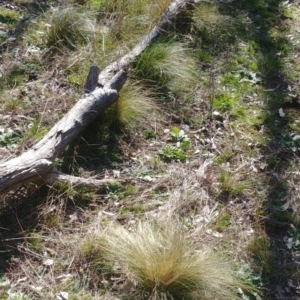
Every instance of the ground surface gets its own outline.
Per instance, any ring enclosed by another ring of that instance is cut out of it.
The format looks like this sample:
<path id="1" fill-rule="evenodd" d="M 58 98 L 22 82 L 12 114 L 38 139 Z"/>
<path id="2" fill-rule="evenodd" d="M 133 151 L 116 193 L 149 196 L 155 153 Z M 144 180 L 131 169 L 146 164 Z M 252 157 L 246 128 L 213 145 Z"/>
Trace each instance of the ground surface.
<path id="1" fill-rule="evenodd" d="M 121 94 L 122 104 L 108 111 L 87 128 L 57 161 L 57 166 L 66 173 L 84 177 L 115 178 L 123 183 L 108 186 L 105 196 L 92 190 L 66 186 L 24 186 L 2 197 L 0 208 L 0 299 L 62 299 L 68 295 L 69 299 L 115 299 L 129 293 L 124 276 L 106 266 L 95 266 L 92 252 L 86 249 L 95 246 L 91 237 L 114 220 L 130 229 L 139 220 L 171 215 L 179 220 L 194 242 L 221 251 L 230 257 L 243 280 L 259 289 L 259 293 L 240 294 L 242 299 L 300 299 L 299 267 L 300 255 L 299 153 L 300 149 L 299 109 L 300 57 L 300 9 L 298 1 L 257 0 L 199 3 L 193 11 L 179 18 L 169 38 L 158 42 L 157 48 L 131 66 L 130 81 Z M 90 39 L 81 41 L 81 35 L 69 44 L 58 41 L 53 46 L 47 35 L 57 8 L 73 5 L 72 1 L 0 1 L 0 86 L 0 159 L 6 160 L 23 152 L 44 135 L 75 102 L 83 92 L 83 85 L 90 66 L 96 63 L 102 68 L 125 53 L 154 25 L 168 1 L 149 1 L 147 10 L 124 6 L 120 7 L 113 1 L 89 1 L 80 10 L 88 13 L 94 29 L 84 32 Z M 168 44 L 175 45 L 169 57 L 161 57 L 160 42 L 163 49 Z M 166 60 L 156 69 L 151 69 L 159 59 Z"/>

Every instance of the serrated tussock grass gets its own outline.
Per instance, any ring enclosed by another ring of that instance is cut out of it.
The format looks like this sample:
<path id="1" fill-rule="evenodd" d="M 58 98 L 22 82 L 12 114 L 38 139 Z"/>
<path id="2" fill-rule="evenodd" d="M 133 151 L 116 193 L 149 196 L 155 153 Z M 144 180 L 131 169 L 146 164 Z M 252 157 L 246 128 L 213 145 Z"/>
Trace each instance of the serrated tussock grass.
<path id="1" fill-rule="evenodd" d="M 131 232 L 120 225 L 115 225 L 106 230 L 102 238 L 103 252 L 103 256 L 107 259 L 120 265 L 122 270 L 132 281 L 137 282 L 137 289 L 134 295 L 134 299 L 153 299 L 157 300 L 168 299 L 236 299 L 237 282 L 231 267 L 226 261 L 218 257 L 217 253 L 207 250 L 198 250 L 194 244 L 187 238 L 182 230 L 177 223 L 169 222 L 164 222 L 163 226 L 145 221 L 139 223 Z"/>
<path id="2" fill-rule="evenodd" d="M 162 40 L 149 47 L 141 56 L 137 61 L 134 68 L 134 72 L 138 77 L 147 79 L 158 83 L 162 87 L 166 87 L 173 91 L 179 89 L 189 89 L 196 81 L 196 61 L 192 55 L 190 49 L 182 43 L 178 42 L 174 42 L 166 40 Z"/>
<path id="3" fill-rule="evenodd" d="M 134 0 L 130 1 L 124 0 L 103 0 L 105 1 L 90 0 L 91 4 L 98 7 L 99 11 L 114 12 L 120 12 L 128 16 L 132 17 L 139 15 L 151 15 L 155 21 L 167 7 L 170 4 L 171 0 Z"/>
<path id="4" fill-rule="evenodd" d="M 136 128 L 142 128 L 149 125 L 155 116 L 155 113 L 158 112 L 158 107 L 155 101 L 152 90 L 146 89 L 142 86 L 141 82 L 137 82 L 129 81 L 120 92 L 120 97 L 114 106 L 112 111 L 114 124 L 117 128 L 121 128 L 129 130 L 136 130 Z"/>
<path id="5" fill-rule="evenodd" d="M 86 11 L 84 11 L 77 7 L 69 6 L 70 7 L 58 8 L 54 9 L 52 18 L 51 25 L 47 34 L 47 45 L 52 51 L 61 49 L 60 51 L 66 47 L 72 50 L 76 49 L 76 45 L 81 44 L 86 44 L 90 42 L 94 37 L 95 33 L 95 26 L 90 14 Z"/>
<path id="6" fill-rule="evenodd" d="M 119 1 L 113 0 L 99 1 L 95 0 L 91 0 L 89 5 L 99 11 L 99 20 L 111 29 L 112 34 L 114 37 L 114 42 L 113 49 L 115 49 L 116 44 L 124 42 L 125 49 L 126 48 L 134 46 L 137 40 L 154 26 L 156 25 L 163 12 L 172 0 L 134 0 L 130 1 L 124 0 Z"/>

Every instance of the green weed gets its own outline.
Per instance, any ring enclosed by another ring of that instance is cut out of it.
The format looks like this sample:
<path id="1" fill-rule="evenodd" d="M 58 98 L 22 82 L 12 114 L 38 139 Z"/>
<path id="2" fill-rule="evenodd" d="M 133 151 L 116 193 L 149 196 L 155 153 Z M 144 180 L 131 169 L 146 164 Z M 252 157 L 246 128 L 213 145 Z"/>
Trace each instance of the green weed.
<path id="1" fill-rule="evenodd" d="M 216 221 L 216 223 L 214 227 L 216 231 L 220 232 L 224 232 L 230 225 L 231 221 L 231 215 L 228 213 L 224 213 L 219 215 Z"/>
<path id="2" fill-rule="evenodd" d="M 146 139 L 154 139 L 156 137 L 156 133 L 154 131 L 150 130 L 145 130 L 145 135 Z"/>
<path id="3" fill-rule="evenodd" d="M 233 155 L 233 153 L 225 151 L 225 152 L 218 156 L 214 158 L 214 163 L 217 164 L 221 164 L 230 160 L 230 159 Z"/>
<path id="4" fill-rule="evenodd" d="M 230 112 L 236 102 L 236 99 L 229 95 L 222 94 L 217 96 L 213 99 L 213 108 L 221 112 Z"/>
<path id="5" fill-rule="evenodd" d="M 271 273 L 274 269 L 274 254 L 273 254 L 270 242 L 267 236 L 262 234 L 261 236 L 254 237 L 253 241 L 247 246 L 248 251 L 250 252 L 255 261 L 258 270 L 260 269 L 267 273 Z"/>
<path id="6" fill-rule="evenodd" d="M 32 139 L 37 140 L 41 139 L 48 131 L 46 128 L 42 128 L 42 121 L 40 116 L 36 116 L 36 117 L 31 123 L 29 126 L 28 136 L 26 133 L 27 139 L 28 137 Z"/>
<path id="7" fill-rule="evenodd" d="M 0 145 L 3 146 L 14 148 L 15 147 L 21 142 L 22 138 L 22 136 L 18 133 L 11 129 L 8 129 L 1 132 L 0 133 Z"/>
<path id="8" fill-rule="evenodd" d="M 243 299 L 254 300 L 262 300 L 261 296 L 259 292 L 259 288 L 260 290 L 264 285 L 265 284 L 261 276 L 258 272 L 254 272 L 250 265 L 246 264 L 243 264 L 239 269 L 237 274 L 238 278 L 242 281 L 246 288 L 242 289 L 239 290 L 241 295 Z"/>
<path id="9" fill-rule="evenodd" d="M 24 82 L 24 79 L 26 72 L 25 66 L 14 66 L 9 74 L 7 79 L 8 83 L 8 85 L 12 88 L 19 85 L 23 82 Z"/>
<path id="10" fill-rule="evenodd" d="M 31 247 L 36 251 L 37 251 L 41 252 L 44 248 L 45 247 L 42 237 L 38 234 L 34 232 L 30 235 L 30 238 L 28 240 L 30 244 Z"/>
<path id="11" fill-rule="evenodd" d="M 67 200 L 70 204 L 78 206 L 84 206 L 93 199 L 94 194 L 95 192 L 91 189 L 84 187 L 78 187 L 63 183 L 58 183 L 57 186 L 57 191 L 62 199 L 63 199 Z"/>
<path id="12" fill-rule="evenodd" d="M 171 133 L 171 141 L 174 143 L 189 142 L 190 140 L 186 133 L 182 130 L 175 126 L 175 127 L 172 128 Z"/>
<path id="13" fill-rule="evenodd" d="M 166 145 L 159 153 L 159 155 L 164 162 L 180 161 L 183 162 L 186 160 L 187 156 L 182 150 L 177 147 Z"/>
<path id="14" fill-rule="evenodd" d="M 232 196 L 241 194 L 248 186 L 248 183 L 244 181 L 238 181 L 237 177 L 229 171 L 221 170 L 220 173 L 219 181 L 220 183 L 220 190 L 228 195 L 232 195 Z"/>

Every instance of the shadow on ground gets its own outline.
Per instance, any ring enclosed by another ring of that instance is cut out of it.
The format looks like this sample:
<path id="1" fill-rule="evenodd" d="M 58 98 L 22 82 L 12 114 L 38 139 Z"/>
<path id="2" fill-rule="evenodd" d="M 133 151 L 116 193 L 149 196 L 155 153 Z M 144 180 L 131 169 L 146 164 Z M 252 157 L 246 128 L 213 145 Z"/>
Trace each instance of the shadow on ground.
<path id="1" fill-rule="evenodd" d="M 256 131 L 264 133 L 264 140 L 256 150 L 262 158 L 265 169 L 261 170 L 254 185 L 255 190 L 262 188 L 264 192 L 262 197 L 256 192 L 257 210 L 254 217 L 257 228 L 255 242 L 249 249 L 257 267 L 256 271 L 260 273 L 264 283 L 262 299 L 299 299 L 296 287 L 298 283 L 295 276 L 299 270 L 298 264 L 292 251 L 286 247 L 286 241 L 292 232 L 299 232 L 299 222 L 289 202 L 292 187 L 289 183 L 288 174 L 291 166 L 298 162 L 300 141 L 294 137 L 298 132 L 293 131 L 290 126 L 293 117 L 298 119 L 300 106 L 298 100 L 296 78 L 293 74 L 293 70 L 287 73 L 286 58 L 293 48 L 290 39 L 288 39 L 289 17 L 284 7 L 288 2 L 276 0 L 238 0 L 236 1 L 219 1 L 216 7 L 225 20 L 229 15 L 231 22 L 219 27 L 213 24 L 203 27 L 198 33 L 201 38 L 200 49 L 200 57 L 202 61 L 202 71 L 212 72 L 212 78 L 218 70 L 218 60 L 233 59 L 231 52 L 236 50 L 240 44 L 249 45 L 251 58 L 254 62 L 253 67 L 259 75 L 259 101 L 263 108 L 263 118 L 260 124 L 256 124 Z M 235 57 L 243 62 L 250 58 Z M 202 17 L 205 23 L 206 16 L 204 13 Z M 210 97 L 215 98 L 213 90 Z M 208 8 L 208 14 L 213 8 Z"/>
<path id="2" fill-rule="evenodd" d="M 292 283 L 292 279 L 298 267 L 290 252 L 285 245 L 284 241 L 292 228 L 297 228 L 299 222 L 293 217 L 293 210 L 287 205 L 290 189 L 287 178 L 287 170 L 294 160 L 299 157 L 297 140 L 293 139 L 293 134 L 288 126 L 289 110 L 299 109 L 290 93 L 290 87 L 294 85 L 291 78 L 287 78 L 287 74 L 284 59 L 292 47 L 284 34 L 272 35 L 272 31 L 284 32 L 286 25 L 286 18 L 281 1 L 275 0 L 240 0 L 227 4 L 221 5 L 220 10 L 224 13 L 232 15 L 242 15 L 247 16 L 249 22 L 248 35 L 244 36 L 243 30 L 239 38 L 253 44 L 254 53 L 261 76 L 261 85 L 264 90 L 263 98 L 265 113 L 265 118 L 260 126 L 265 132 L 265 144 L 261 149 L 261 153 L 265 158 L 266 167 L 264 184 L 268 193 L 262 203 L 262 207 L 257 211 L 258 217 L 259 232 L 267 235 L 269 243 L 262 245 L 257 245 L 253 257 L 259 266 L 265 266 L 262 275 L 265 285 L 263 299 L 299 299 Z M 264 261 L 266 257 L 261 255 L 262 250 L 268 253 L 268 262 Z M 285 110 L 285 117 L 280 116 L 279 109 Z"/>
<path id="3" fill-rule="evenodd" d="M 44 202 L 45 196 L 45 189 L 37 189 L 36 187 L 28 188 L 26 185 L 26 189 L 22 187 L 10 193 L 1 199 L 0 224 L 0 277 L 4 275 L 6 265 L 10 260 L 11 258 L 20 253 L 18 248 L 29 236 L 30 232 L 34 231 L 38 223 L 38 207 Z"/>

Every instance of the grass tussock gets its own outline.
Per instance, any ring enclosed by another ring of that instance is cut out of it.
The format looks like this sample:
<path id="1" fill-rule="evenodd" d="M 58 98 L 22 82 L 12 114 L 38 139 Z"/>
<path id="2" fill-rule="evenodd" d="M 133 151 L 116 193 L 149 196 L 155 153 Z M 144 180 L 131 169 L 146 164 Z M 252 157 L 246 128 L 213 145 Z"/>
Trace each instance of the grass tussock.
<path id="1" fill-rule="evenodd" d="M 177 224 L 167 222 L 162 226 L 145 221 L 146 222 L 139 222 L 134 230 L 130 231 L 119 225 L 115 225 L 106 231 L 103 241 L 104 249 L 104 257 L 113 262 L 120 264 L 121 268 L 132 280 L 138 284 L 138 288 L 133 299 L 236 299 L 236 289 L 237 283 L 230 265 L 222 259 L 218 258 L 216 253 L 205 250 L 198 251 L 195 245 L 187 239 L 185 235 Z"/>
<path id="2" fill-rule="evenodd" d="M 89 1 L 90 6 L 99 11 L 100 21 L 111 29 L 111 35 L 113 38 L 112 52 L 116 49 L 116 44 L 123 44 L 122 48 L 130 48 L 134 46 L 137 40 L 154 26 L 156 25 L 162 13 L 166 8 L 170 4 L 171 0 L 157 0 L 153 1 L 147 0 L 134 0 L 130 1 L 124 0 L 119 1 L 113 0 L 100 1 L 94 0 Z"/>
<path id="3" fill-rule="evenodd" d="M 149 80 L 158 82 L 162 87 L 166 87 L 172 90 L 178 89 L 179 83 L 181 88 L 189 89 L 196 80 L 196 75 L 195 70 L 196 62 L 189 50 L 186 46 L 179 42 L 161 41 L 148 48 L 137 61 L 135 67 L 135 72 L 138 77 L 145 78 Z"/>
<path id="4" fill-rule="evenodd" d="M 197 27 L 197 28 L 201 28 L 203 26 L 215 26 L 218 24 L 223 23 L 226 18 L 227 17 L 221 15 L 219 11 L 217 6 L 208 2 L 203 2 L 196 6 L 193 12 L 193 25 Z"/>
<path id="5" fill-rule="evenodd" d="M 142 87 L 140 82 L 131 82 L 125 86 L 120 93 L 120 97 L 116 104 L 115 104 L 113 113 L 114 117 L 115 124 L 117 127 L 124 128 L 124 127 L 129 130 L 134 129 L 145 126 L 145 124 L 150 124 L 155 114 L 158 110 L 155 100 L 151 95 L 151 91 L 147 90 Z"/>
<path id="6" fill-rule="evenodd" d="M 116 12 L 128 15 L 132 17 L 140 15 L 151 15 L 154 22 L 158 20 L 157 19 L 166 8 L 170 4 L 171 0 L 161 0 L 157 1 L 145 0 L 134 0 L 130 1 L 124 0 L 107 0 L 103 1 L 91 0 L 91 4 L 97 6 L 100 10 L 108 12 Z"/>
<path id="7" fill-rule="evenodd" d="M 94 37 L 95 32 L 95 28 L 94 23 L 90 15 L 87 11 L 81 11 L 79 8 L 70 6 L 62 9 L 58 8 L 54 10 L 50 28 L 47 35 L 47 46 L 52 50 L 62 49 L 66 47 L 72 50 L 75 49 L 77 44 L 86 44 L 90 42 Z"/>

